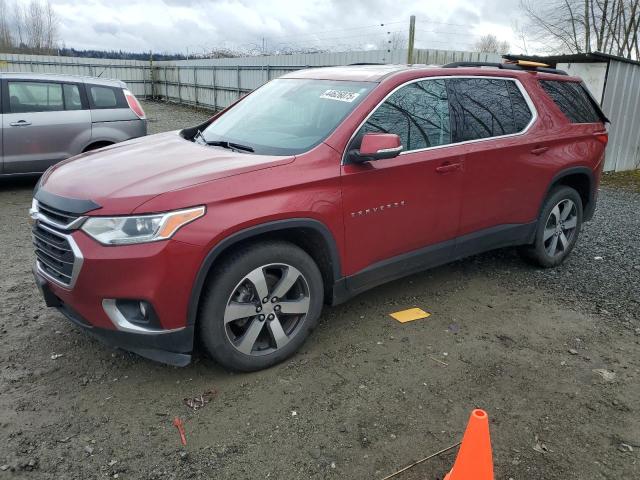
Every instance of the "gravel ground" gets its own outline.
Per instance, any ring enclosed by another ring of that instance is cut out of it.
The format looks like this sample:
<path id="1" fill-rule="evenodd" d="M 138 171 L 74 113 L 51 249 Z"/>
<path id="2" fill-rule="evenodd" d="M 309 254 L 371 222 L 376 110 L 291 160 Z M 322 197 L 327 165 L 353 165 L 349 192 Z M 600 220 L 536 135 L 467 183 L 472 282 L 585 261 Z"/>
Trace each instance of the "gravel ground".
<path id="1" fill-rule="evenodd" d="M 148 121 L 148 133 L 151 134 L 184 128 L 188 126 L 193 126 L 203 122 L 215 113 L 211 110 L 198 109 L 172 104 L 161 102 L 153 102 L 148 101 L 142 102 Z"/>
<path id="2" fill-rule="evenodd" d="M 459 441 L 471 409 L 479 406 L 489 411 L 497 479 L 640 479 L 640 398 L 639 233 L 640 194 L 603 188 L 595 218 L 587 225 L 568 263 L 554 270 L 540 270 L 522 262 L 512 248 L 481 255 L 379 287 L 338 307 L 326 309 L 319 326 L 299 354 L 286 363 L 256 374 L 233 375 L 201 357 L 183 370 L 156 364 L 127 353 L 110 350 L 77 330 L 54 311 L 46 309 L 32 282 L 29 228 L 25 218 L 35 180 L 0 181 L 0 270 L 0 478 L 88 479 L 323 478 L 378 479 L 415 460 Z M 195 124 L 210 114 L 180 107 L 145 102 L 152 132 Z M 438 479 L 452 466 L 453 452 L 428 461 L 397 479 Z M 388 313 L 418 305 L 433 314 L 427 319 L 402 325 L 391 320 Z M 195 412 L 184 405 L 184 400 L 215 389 L 210 403 Z M 178 415 L 184 421 L 188 446 L 182 447 L 171 420 Z"/>

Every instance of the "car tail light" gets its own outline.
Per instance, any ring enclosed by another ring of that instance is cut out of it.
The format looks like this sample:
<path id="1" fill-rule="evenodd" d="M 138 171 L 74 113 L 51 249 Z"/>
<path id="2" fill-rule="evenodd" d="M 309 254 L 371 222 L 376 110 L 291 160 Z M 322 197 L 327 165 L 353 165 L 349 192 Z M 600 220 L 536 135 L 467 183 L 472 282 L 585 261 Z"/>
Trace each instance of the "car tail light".
<path id="1" fill-rule="evenodd" d="M 136 97 L 128 90 L 124 90 L 125 97 L 127 101 L 129 108 L 141 119 L 145 119 L 146 115 L 142 107 Z"/>
<path id="2" fill-rule="evenodd" d="M 608 142 L 608 133 L 606 132 L 596 132 L 598 133 L 594 133 L 595 138 L 599 141 L 604 145 L 606 146 Z"/>

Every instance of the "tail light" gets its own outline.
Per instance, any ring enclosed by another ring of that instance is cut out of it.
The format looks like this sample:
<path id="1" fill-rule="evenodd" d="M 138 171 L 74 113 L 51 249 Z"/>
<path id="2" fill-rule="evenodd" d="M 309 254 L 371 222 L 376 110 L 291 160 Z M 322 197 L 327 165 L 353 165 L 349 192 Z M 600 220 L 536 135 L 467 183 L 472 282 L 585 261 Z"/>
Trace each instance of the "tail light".
<path id="1" fill-rule="evenodd" d="M 604 145 L 606 146 L 608 142 L 608 133 L 606 132 L 596 132 L 598 133 L 594 133 L 594 137 L 600 142 Z"/>
<path id="2" fill-rule="evenodd" d="M 124 92 L 129 108 L 141 119 L 145 119 L 146 115 L 142 107 L 137 99 L 130 91 L 125 89 Z"/>

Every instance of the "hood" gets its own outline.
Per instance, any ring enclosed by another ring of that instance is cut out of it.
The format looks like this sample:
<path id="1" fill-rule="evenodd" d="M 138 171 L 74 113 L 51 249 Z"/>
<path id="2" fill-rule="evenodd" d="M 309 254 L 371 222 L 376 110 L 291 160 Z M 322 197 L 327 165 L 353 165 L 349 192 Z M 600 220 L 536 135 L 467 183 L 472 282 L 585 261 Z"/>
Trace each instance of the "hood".
<path id="1" fill-rule="evenodd" d="M 247 172 L 290 163 L 296 157 L 268 156 L 234 152 L 224 148 L 199 145 L 184 139 L 175 131 L 132 140 L 80 155 L 55 165 L 46 172 L 39 185 L 45 192 L 70 199 L 90 200 L 102 207 L 100 214 L 129 213 L 142 203 L 160 194 Z"/>

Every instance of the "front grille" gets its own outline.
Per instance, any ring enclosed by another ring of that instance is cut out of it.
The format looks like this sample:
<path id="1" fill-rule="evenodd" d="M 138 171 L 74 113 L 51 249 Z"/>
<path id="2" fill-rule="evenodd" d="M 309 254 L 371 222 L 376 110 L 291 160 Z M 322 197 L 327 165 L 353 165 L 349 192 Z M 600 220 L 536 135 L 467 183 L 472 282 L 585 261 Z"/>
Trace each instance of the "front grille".
<path id="1" fill-rule="evenodd" d="M 79 218 L 79 215 L 68 213 L 54 208 L 39 202 L 38 205 L 38 211 L 52 221 L 62 225 L 68 225 L 70 224 Z"/>
<path id="2" fill-rule="evenodd" d="M 75 256 L 71 246 L 66 236 L 49 229 L 36 222 L 32 230 L 35 252 L 39 266 L 46 274 L 63 284 L 69 286 L 72 282 L 74 270 Z"/>
<path id="3" fill-rule="evenodd" d="M 82 262 L 82 255 L 69 234 L 69 229 L 78 228 L 74 224 L 82 223 L 82 219 L 77 215 L 62 211 L 34 201 L 33 216 L 35 220 L 32 230 L 32 235 L 38 270 L 50 279 L 66 287 L 72 287 Z"/>

